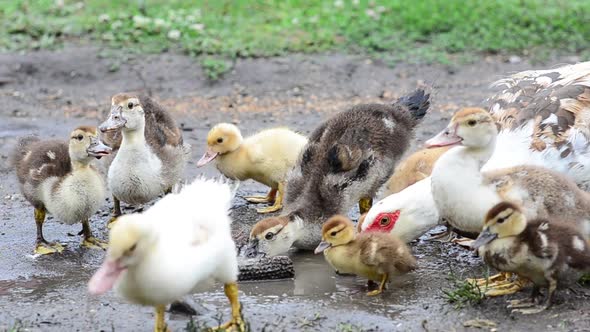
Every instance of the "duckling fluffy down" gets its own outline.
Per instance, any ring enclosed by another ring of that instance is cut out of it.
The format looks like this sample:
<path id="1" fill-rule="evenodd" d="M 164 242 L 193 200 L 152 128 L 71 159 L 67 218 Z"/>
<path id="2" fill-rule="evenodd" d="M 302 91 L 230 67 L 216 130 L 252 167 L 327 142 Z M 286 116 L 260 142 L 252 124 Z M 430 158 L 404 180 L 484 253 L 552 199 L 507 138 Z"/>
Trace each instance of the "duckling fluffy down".
<path id="1" fill-rule="evenodd" d="M 137 244 L 131 257 L 123 256 L 121 272 L 109 269 L 110 254 L 117 251 L 117 237 L 112 237 L 105 262 L 92 278 L 89 284 L 90 292 L 96 294 L 104 293 L 114 286 L 119 294 L 130 301 L 146 305 L 153 305 L 169 303 L 195 290 L 212 279 L 227 283 L 236 281 L 238 271 L 235 244 L 231 236 L 230 227 L 231 220 L 228 215 L 233 193 L 229 185 L 220 181 L 201 179 L 197 179 L 177 192 L 166 196 L 145 212 L 120 217 L 116 225 L 130 223 L 138 229 L 140 234 Z M 116 231 L 114 227 L 111 234 Z"/>

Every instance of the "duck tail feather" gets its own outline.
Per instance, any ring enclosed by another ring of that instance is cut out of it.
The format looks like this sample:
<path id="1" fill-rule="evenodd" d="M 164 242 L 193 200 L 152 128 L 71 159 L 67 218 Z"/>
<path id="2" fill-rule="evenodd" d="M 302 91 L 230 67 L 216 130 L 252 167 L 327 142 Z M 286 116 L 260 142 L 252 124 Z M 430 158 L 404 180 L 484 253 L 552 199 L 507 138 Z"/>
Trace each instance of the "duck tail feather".
<path id="1" fill-rule="evenodd" d="M 418 89 L 410 94 L 400 97 L 396 102 L 396 103 L 405 107 L 409 110 L 415 120 L 419 120 L 423 118 L 426 114 L 430 106 L 430 93 L 426 93 L 425 89 Z"/>

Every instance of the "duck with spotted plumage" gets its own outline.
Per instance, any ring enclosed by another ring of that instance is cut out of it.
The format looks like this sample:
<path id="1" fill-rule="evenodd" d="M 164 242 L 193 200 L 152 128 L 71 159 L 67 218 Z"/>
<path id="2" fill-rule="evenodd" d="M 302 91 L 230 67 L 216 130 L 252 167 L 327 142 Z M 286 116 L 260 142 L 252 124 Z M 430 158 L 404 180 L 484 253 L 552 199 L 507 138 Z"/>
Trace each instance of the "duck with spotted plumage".
<path id="1" fill-rule="evenodd" d="M 190 156 L 191 148 L 189 144 L 184 143 L 181 130 L 168 112 L 149 97 L 126 93 L 120 93 L 113 96 L 110 117 L 98 127 L 105 137 L 105 141 L 113 147 L 115 156 L 108 169 L 108 184 L 113 196 L 114 206 L 113 217 L 109 222 L 109 228 L 121 213 L 120 201 L 133 205 L 146 203 L 163 194 L 170 192 L 173 186 L 181 180 L 186 165 Z"/>

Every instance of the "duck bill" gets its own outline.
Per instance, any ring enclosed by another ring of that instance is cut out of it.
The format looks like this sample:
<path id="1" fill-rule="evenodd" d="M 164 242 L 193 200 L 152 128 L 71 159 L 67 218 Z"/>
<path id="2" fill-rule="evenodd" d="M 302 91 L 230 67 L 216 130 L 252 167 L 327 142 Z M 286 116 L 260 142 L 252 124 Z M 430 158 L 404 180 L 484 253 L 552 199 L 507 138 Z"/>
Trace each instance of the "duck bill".
<path id="1" fill-rule="evenodd" d="M 481 232 L 477 238 L 471 245 L 471 249 L 473 250 L 477 250 L 481 247 L 491 242 L 492 241 L 497 238 L 497 234 L 494 234 L 489 231 L 490 230 L 486 228 Z"/>
<path id="2" fill-rule="evenodd" d="M 93 139 L 90 145 L 87 150 L 88 155 L 94 157 L 98 159 L 111 153 L 112 149 L 108 146 L 98 139 Z"/>
<path id="3" fill-rule="evenodd" d="M 249 258 L 253 258 L 258 256 L 262 254 L 258 251 L 258 239 L 252 239 L 250 240 L 249 240 L 246 248 L 244 252 L 245 257 Z"/>
<path id="4" fill-rule="evenodd" d="M 112 107 L 110 115 L 108 119 L 101 124 L 100 124 L 99 129 L 102 133 L 119 130 L 120 128 L 124 127 L 127 121 L 122 117 L 122 107 L 117 105 Z"/>
<path id="5" fill-rule="evenodd" d="M 323 253 L 325 250 L 331 247 L 331 244 L 327 242 L 323 241 L 321 241 L 317 248 L 314 251 L 315 254 Z"/>
<path id="6" fill-rule="evenodd" d="M 105 260 L 99 269 L 95 273 L 90 280 L 88 284 L 88 290 L 90 294 L 95 295 L 100 295 L 105 293 L 112 289 L 116 282 L 124 271 L 127 269 L 121 265 L 119 261 L 106 259 Z"/>
<path id="7" fill-rule="evenodd" d="M 218 153 L 213 151 L 210 149 L 208 149 L 200 159 L 197 163 L 197 167 L 201 167 L 205 165 L 215 159 L 218 155 Z"/>
<path id="8" fill-rule="evenodd" d="M 448 127 L 446 128 L 434 137 L 428 140 L 427 140 L 425 144 L 427 148 L 440 147 L 457 145 L 462 142 L 462 138 L 457 135 L 457 126 L 454 127 Z"/>

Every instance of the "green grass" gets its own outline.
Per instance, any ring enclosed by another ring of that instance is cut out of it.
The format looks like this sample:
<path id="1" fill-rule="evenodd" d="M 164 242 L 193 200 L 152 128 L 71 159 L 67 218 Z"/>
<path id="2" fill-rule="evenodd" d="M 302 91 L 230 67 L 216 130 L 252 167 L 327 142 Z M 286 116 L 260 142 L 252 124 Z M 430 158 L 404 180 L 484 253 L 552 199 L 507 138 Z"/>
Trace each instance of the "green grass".
<path id="1" fill-rule="evenodd" d="M 471 52 L 510 52 L 527 54 L 536 49 L 580 52 L 590 50 L 590 0 L 491 0 L 487 1 L 469 0 L 374 0 L 349 0 L 317 1 L 307 0 L 227 1 L 136 0 L 120 1 L 89 0 L 82 2 L 67 0 L 4 0 L 0 10 L 0 49 L 9 50 L 51 48 L 65 40 L 80 39 L 132 51 L 155 52 L 166 50 L 177 50 L 194 55 L 208 54 L 226 58 L 270 56 L 294 52 L 316 52 L 336 50 L 384 55 L 393 62 L 415 58 L 444 63 L 447 54 Z"/>
<path id="2" fill-rule="evenodd" d="M 444 296 L 448 302 L 454 304 L 455 308 L 458 309 L 463 308 L 466 304 L 475 305 L 481 303 L 485 297 L 485 287 L 480 287 L 474 283 L 469 282 L 464 278 L 457 276 L 451 269 L 448 278 L 451 284 L 451 288 L 445 289 L 442 290 Z"/>

